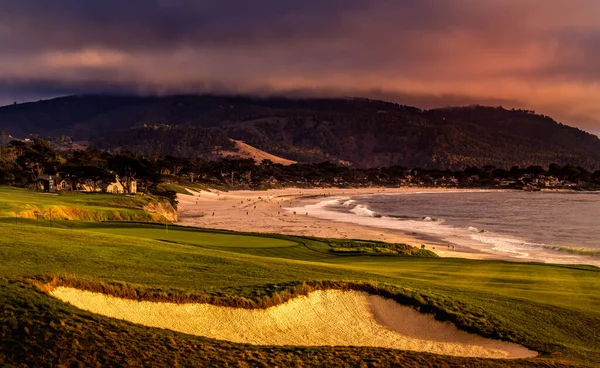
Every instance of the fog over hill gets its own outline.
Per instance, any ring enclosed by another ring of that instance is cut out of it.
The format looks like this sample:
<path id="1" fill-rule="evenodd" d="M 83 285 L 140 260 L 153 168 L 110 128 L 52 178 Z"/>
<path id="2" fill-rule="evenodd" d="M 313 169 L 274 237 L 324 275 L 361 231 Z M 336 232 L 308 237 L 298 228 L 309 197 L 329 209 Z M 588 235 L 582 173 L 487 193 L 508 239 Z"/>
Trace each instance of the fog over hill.
<path id="1" fill-rule="evenodd" d="M 130 150 L 148 155 L 157 154 L 191 157 L 205 156 L 216 149 L 231 150 L 235 146 L 230 139 L 239 140 L 273 155 L 300 162 L 343 162 L 362 167 L 400 165 L 410 167 L 439 168 L 462 168 L 470 165 L 503 167 L 570 163 L 594 170 L 600 169 L 600 139 L 596 136 L 559 123 L 550 118 L 525 110 L 507 110 L 500 107 L 469 106 L 425 110 L 382 101 L 357 98 L 317 99 L 263 98 L 243 96 L 190 95 L 157 97 L 102 95 L 82 95 L 0 107 L 0 129 L 18 138 L 32 134 L 42 136 L 69 136 L 76 140 L 90 141 L 90 148 L 108 150 Z"/>

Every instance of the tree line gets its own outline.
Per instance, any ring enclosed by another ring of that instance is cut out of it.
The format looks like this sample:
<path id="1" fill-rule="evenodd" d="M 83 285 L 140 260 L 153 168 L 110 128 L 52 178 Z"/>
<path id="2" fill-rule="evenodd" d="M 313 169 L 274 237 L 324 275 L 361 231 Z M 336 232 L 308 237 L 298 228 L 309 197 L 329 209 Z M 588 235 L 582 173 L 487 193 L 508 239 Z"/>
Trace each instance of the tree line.
<path id="1" fill-rule="evenodd" d="M 396 166 L 373 168 L 361 168 L 344 166 L 329 162 L 310 164 L 295 164 L 286 166 L 266 160 L 258 163 L 250 159 L 225 159 L 213 162 L 202 158 L 182 158 L 170 156 L 155 156 L 151 157 L 129 152 L 110 153 L 97 150 L 75 150 L 57 151 L 46 141 L 36 138 L 30 143 L 19 141 L 11 141 L 8 146 L 0 148 L 0 184 L 31 188 L 43 175 L 57 175 L 68 182 L 75 183 L 82 180 L 103 181 L 114 179 L 115 175 L 135 178 L 141 191 L 169 195 L 173 193 L 162 193 L 160 184 L 167 183 L 196 186 L 208 186 L 232 189 L 262 189 L 291 186 L 304 187 L 353 187 L 410 185 L 456 187 L 509 187 L 518 188 L 531 187 L 538 188 L 548 186 L 559 188 L 565 186 L 581 189 L 600 189 L 600 170 L 590 172 L 580 166 L 551 164 L 546 168 L 541 166 L 513 167 L 508 170 L 489 165 L 481 167 L 468 167 L 463 170 L 446 170 L 411 168 Z"/>

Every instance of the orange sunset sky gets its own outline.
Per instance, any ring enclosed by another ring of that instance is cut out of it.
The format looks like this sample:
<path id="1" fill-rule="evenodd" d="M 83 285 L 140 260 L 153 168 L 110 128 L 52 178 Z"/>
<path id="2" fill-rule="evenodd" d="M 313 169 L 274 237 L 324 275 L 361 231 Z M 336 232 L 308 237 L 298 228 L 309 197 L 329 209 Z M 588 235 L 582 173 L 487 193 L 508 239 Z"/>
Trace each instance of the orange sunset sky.
<path id="1" fill-rule="evenodd" d="M 382 0 L 278 1 L 274 0 L 160 1 L 0 0 L 0 105 L 78 93 L 129 93 L 152 94 L 183 93 L 227 93 L 280 94 L 298 96 L 356 96 L 378 98 L 426 108 L 453 105 L 479 104 L 530 109 L 553 117 L 561 122 L 593 132 L 600 131 L 600 0 Z"/>

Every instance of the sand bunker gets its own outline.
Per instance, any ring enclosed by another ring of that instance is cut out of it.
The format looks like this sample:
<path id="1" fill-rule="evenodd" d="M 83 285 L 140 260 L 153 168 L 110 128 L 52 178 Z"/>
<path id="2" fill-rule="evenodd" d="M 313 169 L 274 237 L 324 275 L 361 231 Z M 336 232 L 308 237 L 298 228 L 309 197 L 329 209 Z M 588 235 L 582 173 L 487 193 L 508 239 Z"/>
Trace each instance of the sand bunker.
<path id="1" fill-rule="evenodd" d="M 431 315 L 423 314 L 409 307 L 403 306 L 394 301 L 362 292 L 333 290 L 312 292 L 307 296 L 299 297 L 277 306 L 266 309 L 253 310 L 216 306 L 208 304 L 182 304 L 139 301 L 118 298 L 98 293 L 63 287 L 58 287 L 50 292 L 55 297 L 87 311 L 148 326 L 168 329 L 184 333 L 241 343 L 265 345 L 323 346 L 358 346 L 381 347 L 466 357 L 509 358 L 524 358 L 536 356 L 536 353 L 516 344 L 489 339 L 459 330 L 452 323 L 436 321 Z"/>

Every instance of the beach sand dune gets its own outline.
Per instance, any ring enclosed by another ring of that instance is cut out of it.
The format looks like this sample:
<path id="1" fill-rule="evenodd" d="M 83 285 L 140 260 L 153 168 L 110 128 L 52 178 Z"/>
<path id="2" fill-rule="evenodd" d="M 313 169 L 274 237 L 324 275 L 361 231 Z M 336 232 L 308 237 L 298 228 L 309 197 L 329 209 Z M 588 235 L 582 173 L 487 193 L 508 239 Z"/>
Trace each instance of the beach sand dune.
<path id="1" fill-rule="evenodd" d="M 537 353 L 516 344 L 489 339 L 459 330 L 453 323 L 436 321 L 432 315 L 423 314 L 409 307 L 398 304 L 394 301 L 362 292 L 333 290 L 315 291 L 306 296 L 297 297 L 283 304 L 265 309 L 248 309 L 224 307 L 207 304 L 180 304 L 123 299 L 98 293 L 63 287 L 58 287 L 50 291 L 52 295 L 79 308 L 110 317 L 121 319 L 147 326 L 168 329 L 184 333 L 240 343 L 264 345 L 319 346 L 362 346 L 390 348 L 465 357 L 503 358 L 508 359 L 534 357 Z"/>

